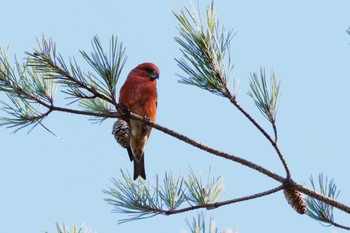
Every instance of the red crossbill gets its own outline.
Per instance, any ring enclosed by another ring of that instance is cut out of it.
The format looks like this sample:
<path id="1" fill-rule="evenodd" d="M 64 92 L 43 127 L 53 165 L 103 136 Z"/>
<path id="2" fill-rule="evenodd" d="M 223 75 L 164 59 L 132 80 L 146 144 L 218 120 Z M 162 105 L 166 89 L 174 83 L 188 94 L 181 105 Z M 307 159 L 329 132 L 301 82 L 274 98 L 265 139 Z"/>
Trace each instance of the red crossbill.
<path id="1" fill-rule="evenodd" d="M 126 106 L 129 111 L 141 116 L 145 117 L 154 122 L 156 120 L 157 100 L 157 94 L 156 81 L 159 77 L 159 68 L 155 65 L 151 63 L 144 63 L 139 65 L 130 72 L 124 84 L 120 89 L 119 104 L 123 106 Z M 144 164 L 144 150 L 152 128 L 148 126 L 143 122 L 131 119 L 129 120 L 130 134 L 130 143 L 129 141 L 130 148 L 128 151 L 130 158 L 134 158 L 134 181 L 139 176 L 146 180 Z"/>

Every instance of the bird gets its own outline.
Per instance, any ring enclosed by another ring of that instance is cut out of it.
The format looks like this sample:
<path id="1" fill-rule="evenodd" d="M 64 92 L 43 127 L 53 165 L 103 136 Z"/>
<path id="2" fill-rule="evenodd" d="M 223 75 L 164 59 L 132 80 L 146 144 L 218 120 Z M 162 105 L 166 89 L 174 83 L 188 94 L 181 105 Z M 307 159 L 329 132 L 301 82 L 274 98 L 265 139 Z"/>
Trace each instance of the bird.
<path id="1" fill-rule="evenodd" d="M 157 88 L 157 79 L 159 79 L 160 71 L 156 65 L 152 63 L 147 62 L 139 65 L 130 71 L 125 82 L 120 89 L 119 98 L 119 105 L 127 108 L 127 110 L 140 116 L 144 117 L 153 122 L 156 120 L 157 104 L 158 99 Z M 129 158 L 134 161 L 134 180 L 136 180 L 139 176 L 145 180 L 146 180 L 146 176 L 144 162 L 144 153 L 146 145 L 152 129 L 143 122 L 129 118 L 128 123 L 130 130 L 130 134 L 129 147 L 127 147 Z"/>

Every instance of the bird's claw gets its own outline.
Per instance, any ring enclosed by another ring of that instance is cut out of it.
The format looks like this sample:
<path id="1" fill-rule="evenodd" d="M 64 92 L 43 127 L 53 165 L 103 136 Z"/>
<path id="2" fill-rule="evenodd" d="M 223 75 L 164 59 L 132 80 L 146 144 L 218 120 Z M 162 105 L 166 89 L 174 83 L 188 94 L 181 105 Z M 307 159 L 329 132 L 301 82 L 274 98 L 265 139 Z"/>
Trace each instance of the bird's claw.
<path id="1" fill-rule="evenodd" d="M 150 123 L 150 118 L 148 116 L 144 116 L 144 120 L 148 123 Z"/>
<path id="2" fill-rule="evenodd" d="M 146 123 L 150 123 L 151 121 L 149 117 L 148 116 L 144 116 L 144 118 L 143 118 Z M 144 130 L 147 130 L 149 126 L 146 124 L 144 126 Z"/>
<path id="3" fill-rule="evenodd" d="M 128 119 L 130 116 L 130 112 L 127 106 L 128 105 L 123 104 L 119 104 L 120 108 L 120 112 L 124 117 Z"/>

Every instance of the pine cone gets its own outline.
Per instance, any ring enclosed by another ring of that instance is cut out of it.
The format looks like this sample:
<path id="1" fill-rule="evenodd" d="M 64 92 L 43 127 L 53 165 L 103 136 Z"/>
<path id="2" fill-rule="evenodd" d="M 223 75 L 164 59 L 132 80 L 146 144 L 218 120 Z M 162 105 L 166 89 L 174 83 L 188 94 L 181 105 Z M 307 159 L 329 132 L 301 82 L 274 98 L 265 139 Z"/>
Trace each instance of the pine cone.
<path id="1" fill-rule="evenodd" d="M 284 194 L 286 199 L 291 206 L 300 214 L 305 214 L 307 209 L 306 206 L 306 202 L 305 198 L 302 193 L 294 189 L 289 188 L 285 188 L 287 189 L 284 189 Z"/>
<path id="2" fill-rule="evenodd" d="M 129 147 L 130 135 L 130 128 L 127 122 L 126 122 L 122 120 L 118 120 L 114 123 L 112 133 L 114 136 L 116 140 L 123 148 L 127 148 Z"/>

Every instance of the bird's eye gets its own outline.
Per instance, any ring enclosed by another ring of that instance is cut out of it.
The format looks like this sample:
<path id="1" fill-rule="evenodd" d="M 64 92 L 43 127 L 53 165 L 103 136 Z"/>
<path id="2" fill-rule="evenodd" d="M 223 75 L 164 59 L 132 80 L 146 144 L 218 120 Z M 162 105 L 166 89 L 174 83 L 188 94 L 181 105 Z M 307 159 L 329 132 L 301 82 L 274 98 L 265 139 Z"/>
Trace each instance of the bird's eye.
<path id="1" fill-rule="evenodd" d="M 145 68 L 146 72 L 150 74 L 153 73 L 154 70 L 150 68 L 146 68 L 146 70 Z"/>
<path id="2" fill-rule="evenodd" d="M 159 73 L 155 70 L 151 68 L 146 68 L 145 70 L 148 74 L 148 76 L 152 79 L 158 79 L 159 77 Z"/>

